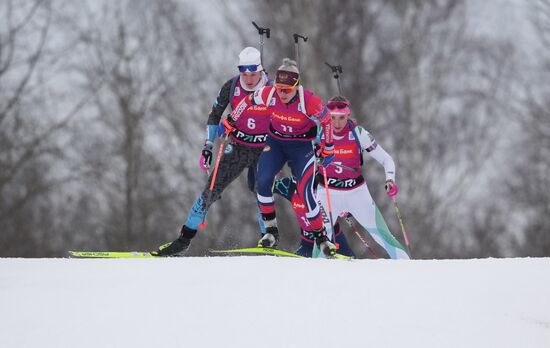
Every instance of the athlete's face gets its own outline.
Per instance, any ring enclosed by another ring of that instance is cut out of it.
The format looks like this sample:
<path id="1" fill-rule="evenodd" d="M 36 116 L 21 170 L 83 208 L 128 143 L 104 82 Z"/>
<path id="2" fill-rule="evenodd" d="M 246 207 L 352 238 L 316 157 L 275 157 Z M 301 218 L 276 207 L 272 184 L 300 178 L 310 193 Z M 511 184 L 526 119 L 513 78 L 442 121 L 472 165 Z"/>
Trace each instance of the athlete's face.
<path id="1" fill-rule="evenodd" d="M 240 73 L 242 80 L 244 83 L 247 89 L 252 89 L 258 84 L 261 79 L 261 71 L 257 71 L 253 72 L 245 71 L 247 72 L 242 72 Z"/>
<path id="2" fill-rule="evenodd" d="M 276 88 L 276 91 L 281 101 L 286 104 L 287 103 L 295 96 L 297 92 L 297 88 L 295 87 L 290 87 L 286 88 Z"/>
<path id="3" fill-rule="evenodd" d="M 340 113 L 332 113 L 331 116 L 333 128 L 333 130 L 337 132 L 342 131 L 344 127 L 345 127 L 349 117 L 349 115 Z"/>

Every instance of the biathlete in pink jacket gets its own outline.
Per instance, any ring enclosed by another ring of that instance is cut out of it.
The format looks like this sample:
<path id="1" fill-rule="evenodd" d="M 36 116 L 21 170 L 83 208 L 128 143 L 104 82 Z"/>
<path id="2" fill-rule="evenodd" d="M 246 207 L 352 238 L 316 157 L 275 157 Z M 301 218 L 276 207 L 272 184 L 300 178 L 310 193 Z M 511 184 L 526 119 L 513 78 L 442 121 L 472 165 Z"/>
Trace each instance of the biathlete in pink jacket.
<path id="1" fill-rule="evenodd" d="M 329 100 L 327 107 L 331 115 L 333 130 L 333 139 L 328 143 L 334 146 L 334 161 L 327 168 L 327 180 L 330 196 L 332 212 L 334 219 L 341 214 L 348 212 L 368 231 L 376 242 L 381 245 L 392 259 L 410 259 L 404 248 L 391 233 L 380 212 L 372 198 L 365 179 L 361 173 L 362 159 L 362 151 L 366 152 L 384 167 L 386 182 L 385 186 L 388 196 L 392 197 L 398 194 L 398 187 L 395 183 L 395 164 L 392 158 L 382 147 L 367 130 L 350 120 L 350 104 L 346 98 L 338 96 Z M 327 196 L 324 178 L 320 172 L 317 179 L 319 184 L 317 191 L 317 196 L 323 206 L 327 209 Z M 307 241 L 302 241 L 302 247 L 307 248 Z M 325 144 L 323 138 L 321 145 Z M 310 240 L 309 245 L 313 245 Z"/>
<path id="2" fill-rule="evenodd" d="M 317 136 L 319 124 L 326 140 L 324 150 L 324 166 L 328 165 L 333 158 L 332 132 L 331 119 L 323 102 L 317 95 L 300 85 L 300 74 L 295 61 L 285 58 L 277 71 L 274 85 L 264 87 L 255 92 L 251 98 L 244 99 L 232 113 L 231 118 L 237 122 L 241 114 L 251 108 L 266 106 L 271 115 L 271 119 L 266 145 L 259 159 L 257 181 L 257 195 L 258 203 L 266 229 L 266 232 L 257 245 L 265 247 L 277 247 L 279 237 L 274 200 L 272 189 L 276 174 L 288 163 L 296 177 L 298 195 L 305 205 L 305 214 L 304 223 L 307 231 L 325 255 L 332 256 L 336 251 L 335 245 L 328 240 L 314 191 L 314 180 L 316 171 L 313 141 Z"/>

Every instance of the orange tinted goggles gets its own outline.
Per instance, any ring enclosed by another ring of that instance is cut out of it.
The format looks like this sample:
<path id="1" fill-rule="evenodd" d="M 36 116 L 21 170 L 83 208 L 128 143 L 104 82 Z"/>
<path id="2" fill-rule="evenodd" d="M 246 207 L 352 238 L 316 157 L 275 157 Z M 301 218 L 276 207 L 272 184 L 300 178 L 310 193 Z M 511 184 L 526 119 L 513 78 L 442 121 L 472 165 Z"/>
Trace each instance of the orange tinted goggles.
<path id="1" fill-rule="evenodd" d="M 286 94 L 290 93 L 295 90 L 299 82 L 299 79 L 291 86 L 285 84 L 281 84 L 275 83 L 274 86 L 277 90 L 282 92 Z"/>

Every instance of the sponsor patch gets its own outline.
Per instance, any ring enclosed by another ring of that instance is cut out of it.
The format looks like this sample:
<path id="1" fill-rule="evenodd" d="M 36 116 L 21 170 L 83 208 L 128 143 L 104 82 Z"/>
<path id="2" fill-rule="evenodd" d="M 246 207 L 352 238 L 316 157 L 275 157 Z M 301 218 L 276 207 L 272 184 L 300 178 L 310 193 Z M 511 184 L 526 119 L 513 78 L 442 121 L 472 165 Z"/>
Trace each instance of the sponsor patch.
<path id="1" fill-rule="evenodd" d="M 332 178 L 328 178 L 328 186 L 333 188 L 342 189 L 349 189 L 354 188 L 358 186 L 364 182 L 364 177 L 360 176 L 356 178 L 344 179 Z"/>
<path id="2" fill-rule="evenodd" d="M 225 148 L 224 149 L 224 154 L 228 154 L 227 155 L 232 153 L 233 151 L 233 146 L 231 144 L 227 144 Z"/>
<path id="3" fill-rule="evenodd" d="M 370 152 L 374 150 L 375 148 L 376 150 L 377 144 L 375 141 L 374 143 L 365 150 L 368 152 Z"/>
<path id="4" fill-rule="evenodd" d="M 248 134 L 239 130 L 235 133 L 234 134 L 235 138 L 241 141 L 248 143 L 256 144 L 263 143 L 265 142 L 267 138 L 267 134 Z"/>
<path id="5" fill-rule="evenodd" d="M 335 147 L 335 151 L 334 152 L 336 157 L 341 158 L 353 159 L 357 154 L 356 149 L 358 147 L 354 144 L 348 144 L 350 145 L 339 146 Z"/>
<path id="6" fill-rule="evenodd" d="M 274 111 L 272 117 L 283 124 L 292 126 L 295 125 L 300 125 L 304 123 L 304 117 L 299 114 L 282 114 L 277 111 Z"/>
<path id="7" fill-rule="evenodd" d="M 233 111 L 231 115 L 233 120 L 236 122 L 247 107 L 246 103 L 243 102 L 244 100 L 238 104 L 237 108 Z"/>

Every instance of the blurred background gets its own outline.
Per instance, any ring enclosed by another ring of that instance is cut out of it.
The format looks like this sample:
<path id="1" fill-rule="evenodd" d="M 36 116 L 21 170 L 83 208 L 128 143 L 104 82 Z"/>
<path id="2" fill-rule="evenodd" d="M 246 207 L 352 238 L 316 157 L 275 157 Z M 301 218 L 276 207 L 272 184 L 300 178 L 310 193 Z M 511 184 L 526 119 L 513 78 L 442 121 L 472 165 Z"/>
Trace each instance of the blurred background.
<path id="1" fill-rule="evenodd" d="M 192 203 L 207 182 L 197 165 L 204 139 L 206 121 L 213 102 L 224 82 L 237 74 L 238 53 L 246 46 L 259 46 L 259 36 L 251 21 L 272 30 L 264 45 L 264 65 L 273 76 L 283 57 L 294 57 L 293 32 L 310 38 L 299 46 L 302 83 L 325 99 L 337 94 L 337 85 L 326 63 L 343 65 L 342 92 L 351 100 L 354 117 L 373 134 L 396 161 L 399 205 L 415 258 L 448 258 L 550 256 L 550 0 L 521 1 L 413 0 L 195 1 L 179 0 L 143 1 L 0 0 L 0 231 L 0 257 L 63 257 L 68 250 L 150 250 L 175 239 Z M 248 191 L 244 174 L 209 211 L 207 229 L 198 233 L 189 254 L 202 256 L 207 248 L 254 246 L 259 236 L 254 195 Z M 371 192 L 396 238 L 403 240 L 391 200 L 385 196 L 383 167 L 370 158 L 363 168 Z M 283 248 L 293 250 L 299 242 L 298 227 L 287 201 L 277 202 Z M 372 257 L 353 234 L 348 234 L 360 257 Z"/>

